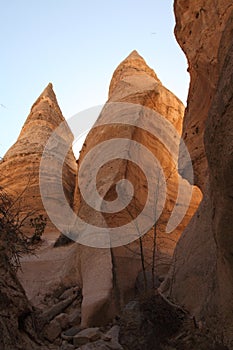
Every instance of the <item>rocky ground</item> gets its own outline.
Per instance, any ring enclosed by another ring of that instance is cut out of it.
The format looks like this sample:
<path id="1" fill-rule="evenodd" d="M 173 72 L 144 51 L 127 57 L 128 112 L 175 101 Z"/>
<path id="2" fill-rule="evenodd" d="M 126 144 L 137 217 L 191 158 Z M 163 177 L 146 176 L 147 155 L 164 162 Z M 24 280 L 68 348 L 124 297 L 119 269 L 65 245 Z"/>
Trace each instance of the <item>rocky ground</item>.
<path id="1" fill-rule="evenodd" d="M 133 301 L 126 306 L 120 321 L 120 342 L 124 350 L 211 350 L 224 350 L 228 349 L 222 345 L 214 338 L 214 334 L 205 328 L 200 324 L 198 325 L 192 317 L 186 312 L 166 301 L 156 291 L 153 295 L 149 295 L 140 299 Z"/>
<path id="2" fill-rule="evenodd" d="M 37 323 L 37 330 L 42 343 L 38 348 L 45 350 L 123 350 L 227 350 L 228 348 L 222 345 L 214 336 L 213 332 L 207 329 L 201 324 L 197 324 L 193 318 L 183 310 L 172 304 L 164 299 L 156 292 L 145 294 L 130 302 L 125 307 L 121 316 L 116 318 L 113 322 L 104 327 L 95 327 L 82 329 L 80 325 L 81 319 L 81 314 L 80 310 L 81 302 L 81 289 L 73 287 L 65 291 L 61 289 L 56 291 L 53 295 L 47 295 L 45 301 L 47 308 L 39 315 Z"/>
<path id="3" fill-rule="evenodd" d="M 112 349 L 119 350 L 124 348 L 118 342 L 120 327 L 116 321 L 105 327 L 95 327 L 85 329 L 81 328 L 81 301 L 82 299 L 80 287 L 73 287 L 65 290 L 62 287 L 51 294 L 47 294 L 40 305 L 43 305 L 43 310 L 37 310 L 36 326 L 38 337 L 42 343 L 38 345 L 40 349 L 45 350 L 51 349 L 52 350 L 71 350 L 77 349 L 81 350 L 96 349 Z"/>
<path id="4" fill-rule="evenodd" d="M 0 350 L 15 350 L 16 348 L 24 350 L 40 349 L 47 350 L 145 350 L 227 350 L 215 336 L 213 329 L 209 330 L 203 324 L 199 323 L 185 311 L 173 304 L 168 300 L 161 296 L 157 290 L 147 292 L 137 283 L 137 296 L 127 304 L 121 314 L 106 326 L 102 327 L 82 328 L 81 323 L 81 312 L 82 292 L 80 287 L 76 285 L 67 287 L 63 285 L 50 291 L 43 295 L 38 296 L 38 303 L 31 306 L 26 303 L 21 305 L 20 313 L 16 315 L 7 313 L 7 309 L 2 303 L 0 318 L 8 317 L 8 330 L 1 328 L 4 324 L 0 322 L 0 330 L 6 334 L 7 339 L 0 338 Z M 7 286 L 11 285 L 11 299 L 17 300 L 19 293 L 23 294 L 23 290 L 18 286 L 18 295 L 16 291 L 17 281 L 9 277 Z M 44 250 L 40 258 L 45 257 L 44 264 L 47 264 L 47 270 L 53 271 L 50 260 L 46 260 L 49 254 L 48 247 L 44 241 Z M 34 269 L 33 261 L 35 257 L 24 259 L 27 268 L 26 273 L 30 276 L 29 266 Z M 4 293 L 4 284 L 2 290 L 1 301 L 4 302 L 3 296 L 8 304 L 9 294 Z M 54 254 L 58 255 L 60 251 L 53 248 Z M 18 318 L 19 325 L 14 324 Z M 50 253 L 50 259 L 54 258 Z M 12 337 L 7 336 L 12 333 Z"/>
<path id="5" fill-rule="evenodd" d="M 228 349 L 220 344 L 219 339 L 215 339 L 213 332 L 207 329 L 199 323 L 185 311 L 179 308 L 161 296 L 157 291 L 145 292 L 142 284 L 135 284 L 138 296 L 126 305 L 121 315 L 117 317 L 105 327 L 95 327 L 83 329 L 81 325 L 81 312 L 82 292 L 80 287 L 75 284 L 69 287 L 62 285 L 58 288 L 49 290 L 46 294 L 35 297 L 34 291 L 38 285 L 28 289 L 26 283 L 31 281 L 31 269 L 35 271 L 35 264 L 43 267 L 42 272 L 44 279 L 49 280 L 57 270 L 56 266 L 58 257 L 63 261 L 71 248 L 67 246 L 67 251 L 64 256 L 60 256 L 60 248 L 52 248 L 56 238 L 51 236 L 49 241 L 40 243 L 40 255 L 28 257 L 22 260 L 25 277 L 21 272 L 21 279 L 32 298 L 35 309 L 35 321 L 34 326 L 37 337 L 38 349 L 47 350 L 93 350 L 97 349 L 104 350 L 114 349 L 133 350 L 221 350 Z M 43 273 L 48 271 L 48 277 Z M 40 265 L 36 261 L 39 257 Z"/>

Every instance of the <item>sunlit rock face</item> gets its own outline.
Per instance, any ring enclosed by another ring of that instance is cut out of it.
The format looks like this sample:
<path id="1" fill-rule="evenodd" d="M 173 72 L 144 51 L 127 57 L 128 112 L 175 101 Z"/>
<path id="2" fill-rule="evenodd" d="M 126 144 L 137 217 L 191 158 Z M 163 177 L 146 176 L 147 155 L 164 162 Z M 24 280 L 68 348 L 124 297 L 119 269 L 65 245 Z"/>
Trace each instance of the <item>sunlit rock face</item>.
<path id="1" fill-rule="evenodd" d="M 142 253 L 144 258 L 144 266 L 151 278 L 153 265 L 157 276 L 162 276 L 167 272 L 176 242 L 195 211 L 201 199 L 200 191 L 179 176 L 177 169 L 178 156 L 184 109 L 182 102 L 172 93 L 164 87 L 152 69 L 148 67 L 144 59 L 134 50 L 119 66 L 114 72 L 109 91 L 109 99 L 102 111 L 96 123 L 88 135 L 86 139 L 80 155 L 74 202 L 74 209 L 83 220 L 95 226 L 112 229 L 123 226 L 119 241 L 117 235 L 110 235 L 110 249 L 108 245 L 102 245 L 102 249 L 94 248 L 99 244 L 97 236 L 93 233 L 92 238 L 83 234 L 84 238 L 79 242 L 93 246 L 89 247 L 78 246 L 76 254 L 80 255 L 80 265 L 83 284 L 83 301 L 82 321 L 84 326 L 95 324 L 98 317 L 106 320 L 114 314 L 133 294 L 137 275 L 142 269 Z M 153 193 L 149 211 L 142 217 L 142 225 L 149 223 L 152 217 L 160 216 L 156 226 L 156 240 L 154 240 L 154 233 L 153 222 L 146 230 L 147 234 L 143 236 L 141 242 L 138 238 L 140 232 L 139 215 L 147 205 L 147 199 L 151 189 Z M 127 201 L 127 190 L 120 186 L 116 187 L 117 183 L 123 179 L 129 180 L 133 189 L 131 201 L 120 209 L 108 213 L 103 209 L 109 205 Z M 171 234 L 166 232 L 167 225 L 174 209 L 178 215 L 184 210 L 184 218 L 173 228 Z M 80 188 L 84 191 L 90 203 L 88 205 Z M 133 231 L 129 233 L 129 228 L 125 225 L 132 223 Z M 179 186 L 184 189 L 177 199 Z M 157 215 L 157 209 L 162 206 L 161 215 Z M 90 202 L 98 206 L 98 210 L 93 209 Z M 127 238 L 134 234 L 134 242 Z M 101 165 L 98 170 L 96 161 Z M 155 255 L 153 250 L 156 242 Z M 163 183 L 167 188 L 162 189 Z M 94 186 L 91 179 L 95 179 Z"/>
<path id="2" fill-rule="evenodd" d="M 39 172 L 41 159 L 47 142 L 52 134 L 61 123 L 65 123 L 65 120 L 58 105 L 56 97 L 53 90 L 52 84 L 49 84 L 42 93 L 33 105 L 27 119 L 15 144 L 8 150 L 0 164 L 0 186 L 12 196 L 19 199 L 16 204 L 16 211 L 18 207 L 23 217 L 31 212 L 33 217 L 37 216 L 41 214 L 48 219 L 47 214 L 42 203 L 39 182 Z M 57 157 L 50 159 L 50 168 L 63 167 L 63 177 L 62 179 L 64 191 L 67 199 L 70 204 L 72 203 L 75 183 L 76 163 L 72 150 L 70 150 L 67 155 L 64 162 Z M 51 199 L 51 208 L 56 211 L 56 204 L 59 194 L 56 185 L 59 180 L 56 176 L 56 171 L 54 171 L 54 176 L 49 180 L 54 190 Z M 72 143 L 73 136 L 67 125 L 65 134 L 60 137 L 66 143 Z M 53 231 L 57 232 L 57 228 L 48 220 L 46 228 L 46 232 Z M 60 146 L 59 141 L 56 146 L 58 155 Z M 47 173 L 42 173 L 45 178 Z M 29 223 L 26 229 L 30 229 Z"/>
<path id="3" fill-rule="evenodd" d="M 226 27 L 227 21 L 231 19 L 232 3 L 228 0 L 209 1 L 202 0 L 198 0 L 194 2 L 190 0 L 179 0 L 174 2 L 176 21 L 175 34 L 178 42 L 186 55 L 188 61 L 190 77 L 190 86 L 183 128 L 183 136 L 192 158 L 195 175 L 195 184 L 204 189 L 205 183 L 207 179 L 208 169 L 203 137 L 205 129 L 205 124 L 216 90 L 218 82 L 222 69 L 223 62 L 219 54 L 219 46 L 223 45 L 223 56 L 228 48 L 228 39 L 224 43 L 222 40 Z M 186 164 L 183 164 L 184 169 Z"/>
<path id="4" fill-rule="evenodd" d="M 231 1 L 199 1 L 193 2 L 176 0 L 175 7 L 177 21 L 176 35 L 189 60 L 191 79 L 188 106 L 185 115 L 183 132 L 187 135 L 186 139 L 193 160 L 198 182 L 204 189 L 204 198 L 197 212 L 185 230 L 175 250 L 172 266 L 169 273 L 169 277 L 160 289 L 176 302 L 182 305 L 195 316 L 197 322 L 213 330 L 216 335 L 223 339 L 230 349 L 233 345 L 233 310 L 232 306 L 233 284 L 232 234 L 233 222 L 232 216 L 233 208 L 233 178 L 232 174 L 233 164 L 233 104 L 232 100 L 233 92 L 233 5 Z M 193 126 L 198 127 L 200 132 L 192 134 Z"/>

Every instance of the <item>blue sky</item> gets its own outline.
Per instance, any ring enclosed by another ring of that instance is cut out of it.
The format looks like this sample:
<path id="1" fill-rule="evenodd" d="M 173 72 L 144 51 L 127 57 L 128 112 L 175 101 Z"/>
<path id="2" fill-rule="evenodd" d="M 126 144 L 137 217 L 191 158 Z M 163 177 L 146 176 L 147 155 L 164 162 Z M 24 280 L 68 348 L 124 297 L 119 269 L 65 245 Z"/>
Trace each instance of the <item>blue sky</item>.
<path id="1" fill-rule="evenodd" d="M 144 58 L 151 68 L 153 68 L 164 85 L 173 92 L 185 103 L 187 95 L 189 79 L 186 58 L 176 42 L 173 32 L 174 27 L 173 0 L 50 0 L 2 0 L 1 5 L 0 39 L 1 45 L 1 59 L 0 72 L 1 76 L 0 93 L 0 103 L 6 107 L 0 106 L 1 137 L 0 142 L 0 156 L 3 156 L 6 151 L 15 141 L 28 114 L 33 103 L 48 83 L 52 82 L 61 108 L 64 116 L 68 118 L 82 110 L 106 102 L 109 84 L 114 70 L 117 66 L 132 50 L 136 49 Z"/>

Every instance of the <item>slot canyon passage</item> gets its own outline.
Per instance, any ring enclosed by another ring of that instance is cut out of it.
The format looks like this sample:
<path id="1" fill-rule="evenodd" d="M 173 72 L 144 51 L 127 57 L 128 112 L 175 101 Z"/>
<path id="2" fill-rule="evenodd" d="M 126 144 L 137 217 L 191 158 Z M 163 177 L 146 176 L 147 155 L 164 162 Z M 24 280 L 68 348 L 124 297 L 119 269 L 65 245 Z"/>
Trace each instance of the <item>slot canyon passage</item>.
<path id="1" fill-rule="evenodd" d="M 175 36 L 187 58 L 190 81 L 187 107 L 170 91 L 162 83 L 138 52 L 134 51 L 116 68 L 110 83 L 108 100 L 87 136 L 77 161 L 72 150 L 73 134 L 60 109 L 51 82 L 45 89 L 33 105 L 17 140 L 0 162 L 0 196 L 1 200 L 0 221 L 0 350 L 58 349 L 65 350 L 111 349 L 180 350 L 198 349 L 209 350 L 233 349 L 233 117 L 233 4 L 231 0 L 175 0 L 174 7 L 176 21 Z M 66 223 L 69 211 L 63 205 L 64 197 L 75 216 L 90 224 L 92 232 L 72 221 L 62 231 L 53 222 Z M 45 178 L 48 187 L 42 191 L 51 211 L 48 216 L 41 193 L 41 182 Z M 121 225 L 125 229 L 115 236 L 111 232 Z M 115 211 L 107 210 L 109 203 L 120 210 Z M 173 214 L 181 220 L 172 226 Z M 50 147 L 46 146 L 52 135 L 56 135 Z M 153 192 L 147 213 L 148 200 L 151 188 Z M 139 224 L 140 212 L 145 213 Z M 102 144 L 107 145 L 107 151 L 103 151 Z M 125 187 L 130 182 L 133 189 Z M 168 224 L 173 228 L 167 233 Z M 132 195 L 128 204 L 128 192 Z"/>

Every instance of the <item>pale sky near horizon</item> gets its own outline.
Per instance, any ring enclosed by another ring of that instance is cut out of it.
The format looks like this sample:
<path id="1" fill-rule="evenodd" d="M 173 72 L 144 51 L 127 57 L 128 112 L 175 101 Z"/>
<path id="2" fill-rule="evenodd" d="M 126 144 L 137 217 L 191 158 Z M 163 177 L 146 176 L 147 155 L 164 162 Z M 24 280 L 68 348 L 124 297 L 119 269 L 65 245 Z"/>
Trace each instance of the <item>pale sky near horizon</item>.
<path id="1" fill-rule="evenodd" d="M 172 0 L 122 0 L 114 1 L 101 0 L 97 1 L 91 0 L 82 1 L 78 0 L 1 0 L 1 20 L 0 24 L 1 52 L 0 116 L 1 124 L 0 155 L 2 157 L 10 146 L 15 142 L 34 102 L 49 82 L 52 82 L 59 104 L 64 116 L 68 118 L 85 109 L 102 104 L 106 101 L 111 77 L 117 65 L 135 49 L 142 55 L 150 67 L 154 69 L 162 83 L 186 104 L 189 80 L 186 58 L 176 42 L 173 32 L 175 23 Z"/>

